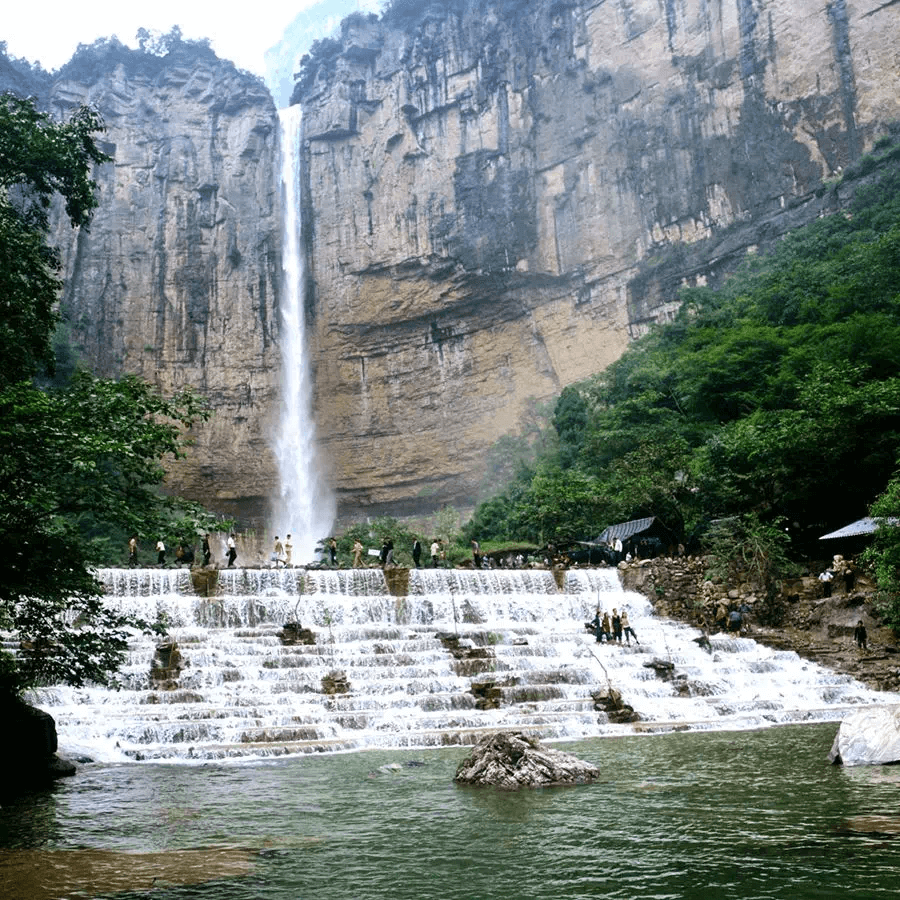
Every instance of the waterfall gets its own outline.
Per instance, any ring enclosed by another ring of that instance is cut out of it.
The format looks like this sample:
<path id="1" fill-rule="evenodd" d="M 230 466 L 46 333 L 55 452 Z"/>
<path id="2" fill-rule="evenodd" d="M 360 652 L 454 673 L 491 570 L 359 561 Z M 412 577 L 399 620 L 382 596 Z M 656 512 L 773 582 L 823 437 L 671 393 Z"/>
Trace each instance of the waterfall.
<path id="1" fill-rule="evenodd" d="M 486 730 L 517 729 L 545 740 L 573 740 L 598 736 L 681 730 L 738 730 L 792 722 L 836 721 L 858 705 L 898 702 L 898 695 L 875 692 L 849 677 L 748 639 L 714 634 L 704 649 L 698 629 L 657 617 L 645 596 L 623 590 L 615 568 L 569 572 L 561 588 L 549 571 L 410 570 L 407 596 L 391 595 L 382 570 L 222 569 L 209 596 L 197 596 L 187 570 L 100 570 L 108 604 L 119 611 L 165 622 L 179 653 L 179 668 L 159 674 L 160 654 L 152 637 L 135 635 L 118 689 L 48 687 L 32 699 L 56 718 L 62 752 L 105 760 L 174 760 L 242 758 L 379 747 L 417 747 L 473 744 Z M 627 609 L 640 644 L 598 644 L 585 626 L 597 607 Z M 611 685 L 640 717 L 635 723 L 617 722 L 595 703 L 595 694 Z M 302 626 L 308 643 L 293 642 Z"/>
<path id="2" fill-rule="evenodd" d="M 275 444 L 280 480 L 280 492 L 274 507 L 273 531 L 283 538 L 290 533 L 293 547 L 292 561 L 302 564 L 313 560 L 317 542 L 330 533 L 335 513 L 335 502 L 318 463 L 311 400 L 312 393 L 305 335 L 304 287 L 305 283 L 301 212 L 300 180 L 302 153 L 301 128 L 302 116 L 300 106 L 294 106 L 279 112 L 283 222 L 282 273 L 280 300 L 281 319 L 282 381 L 283 396 L 279 432 Z"/>

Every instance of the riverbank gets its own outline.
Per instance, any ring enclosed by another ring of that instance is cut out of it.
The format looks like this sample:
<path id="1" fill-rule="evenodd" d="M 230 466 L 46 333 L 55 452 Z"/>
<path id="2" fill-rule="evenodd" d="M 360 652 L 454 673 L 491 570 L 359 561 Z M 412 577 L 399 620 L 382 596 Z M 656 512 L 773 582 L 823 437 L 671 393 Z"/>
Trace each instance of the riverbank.
<path id="1" fill-rule="evenodd" d="M 796 652 L 800 656 L 852 677 L 876 690 L 900 691 L 900 643 L 896 634 L 882 623 L 875 604 L 875 584 L 864 575 L 858 575 L 849 592 L 843 584 L 836 585 L 832 597 L 824 597 L 822 585 L 815 576 L 809 575 L 785 580 L 776 602 L 780 618 L 778 626 L 761 624 L 763 597 L 751 584 L 731 585 L 711 581 L 705 577 L 707 567 L 701 557 L 644 560 L 620 565 L 623 585 L 648 597 L 657 613 L 711 631 L 717 631 L 716 614 L 721 605 L 730 608 L 744 608 L 744 633 L 769 647 Z M 860 620 L 867 630 L 867 649 L 858 648 L 854 640 L 854 630 Z"/>

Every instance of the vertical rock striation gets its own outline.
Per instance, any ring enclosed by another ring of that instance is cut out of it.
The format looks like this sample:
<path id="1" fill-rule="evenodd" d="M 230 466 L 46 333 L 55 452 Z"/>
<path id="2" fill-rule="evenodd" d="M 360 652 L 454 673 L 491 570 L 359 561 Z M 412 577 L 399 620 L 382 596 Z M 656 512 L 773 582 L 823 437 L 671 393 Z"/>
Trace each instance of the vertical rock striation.
<path id="1" fill-rule="evenodd" d="M 900 112 L 895 89 L 900 28 L 892 3 L 806 0 L 686 0 L 448 0 L 425 4 L 395 0 L 381 20 L 359 14 L 345 20 L 339 39 L 321 44 L 301 70 L 293 100 L 303 103 L 308 164 L 305 208 L 309 257 L 309 307 L 316 372 L 318 429 L 333 464 L 343 513 L 423 511 L 446 501 L 466 505 L 474 499 L 485 471 L 485 451 L 498 436 L 516 427 L 531 398 L 545 398 L 614 361 L 633 337 L 675 310 L 679 285 L 715 281 L 751 247 L 763 246 L 822 211 L 816 187 L 858 157 Z"/>
<path id="2" fill-rule="evenodd" d="M 355 13 L 301 67 L 294 98 L 304 106 L 305 170 L 303 213 L 307 251 L 307 315 L 316 387 L 315 416 L 344 516 L 429 512 L 447 502 L 466 507 L 476 500 L 486 472 L 486 451 L 500 436 L 517 428 L 534 404 L 615 361 L 633 337 L 674 313 L 680 285 L 716 282 L 745 255 L 824 211 L 823 181 L 857 159 L 899 114 L 900 24 L 894 0 L 492 0 L 392 0 L 382 18 Z M 82 101 L 97 106 L 107 122 L 107 149 L 115 161 L 97 172 L 101 201 L 90 229 L 73 234 L 60 222 L 66 284 L 61 303 L 82 360 L 101 374 L 136 372 L 170 391 L 190 384 L 210 398 L 216 418 L 197 429 L 191 457 L 172 467 L 171 489 L 248 520 L 263 521 L 278 484 L 270 437 L 280 405 L 277 289 L 280 255 L 274 102 L 260 82 L 200 45 L 175 41 L 164 57 L 130 50 L 112 39 L 81 50 L 59 73 L 27 72 L 0 56 L 0 86 L 34 93 L 61 115 Z"/>
<path id="3" fill-rule="evenodd" d="M 169 393 L 189 385 L 208 397 L 216 415 L 195 430 L 190 456 L 171 467 L 170 489 L 202 501 L 215 510 L 262 522 L 278 479 L 271 451 L 271 432 L 277 413 L 280 374 L 276 288 L 281 253 L 276 179 L 276 112 L 264 84 L 197 44 L 179 43 L 164 58 L 129 50 L 114 41 L 81 50 L 55 77 L 45 102 L 62 114 L 81 102 L 97 107 L 106 121 L 105 150 L 115 159 L 97 172 L 100 205 L 90 227 L 74 234 L 61 222 L 58 237 L 63 250 L 65 287 L 61 303 L 75 348 L 90 369 L 107 376 L 134 371 Z"/>

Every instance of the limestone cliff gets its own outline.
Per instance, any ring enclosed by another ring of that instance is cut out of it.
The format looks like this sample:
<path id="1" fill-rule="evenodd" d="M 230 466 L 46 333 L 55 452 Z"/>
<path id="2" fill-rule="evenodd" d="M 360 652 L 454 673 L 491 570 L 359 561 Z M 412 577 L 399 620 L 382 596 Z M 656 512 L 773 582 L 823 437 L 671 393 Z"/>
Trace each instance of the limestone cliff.
<path id="1" fill-rule="evenodd" d="M 631 338 L 675 310 L 679 285 L 717 280 L 752 247 L 765 246 L 823 210 L 821 182 L 857 159 L 900 113 L 895 79 L 900 66 L 898 0 L 500 0 L 393 0 L 383 17 L 355 15 L 302 66 L 294 98 L 304 106 L 305 161 L 303 213 L 307 251 L 307 311 L 315 378 L 315 415 L 343 514 L 428 512 L 446 502 L 469 506 L 482 485 L 487 447 L 517 426 L 535 398 L 547 398 L 619 357 Z M 106 146 L 115 161 L 97 171 L 101 201 L 91 228 L 74 235 L 60 223 L 66 282 L 62 305 L 83 360 L 102 374 L 136 371 L 168 390 L 191 384 L 210 398 L 217 415 L 197 432 L 192 456 L 173 467 L 171 487 L 246 520 L 262 521 L 278 483 L 270 439 L 279 401 L 277 280 L 280 252 L 274 103 L 260 82 L 198 45 L 176 45 L 163 57 L 129 50 L 113 40 L 85 49 L 54 76 L 0 64 L 0 86 L 33 92 L 61 115 L 81 101 L 97 105 L 107 122 Z"/>
<path id="2" fill-rule="evenodd" d="M 76 103 L 97 106 L 106 121 L 105 149 L 115 160 L 96 171 L 100 203 L 90 228 L 73 235 L 64 222 L 57 233 L 63 251 L 65 287 L 61 307 L 69 322 L 70 336 L 83 361 L 100 374 L 137 373 L 169 392 L 191 385 L 208 398 L 216 413 L 210 422 L 196 428 L 190 456 L 171 467 L 170 489 L 203 501 L 211 508 L 262 522 L 277 482 L 270 432 L 277 412 L 280 373 L 276 291 L 280 252 L 280 226 L 275 174 L 277 127 L 275 108 L 264 84 L 200 46 L 183 43 L 161 57 L 129 50 L 113 40 L 82 51 L 54 77 L 46 103 L 63 115 Z"/>
<path id="3" fill-rule="evenodd" d="M 332 461 L 342 512 L 418 512 L 446 502 L 469 504 L 478 492 L 486 450 L 500 434 L 515 428 L 531 397 L 545 398 L 618 358 L 632 336 L 673 312 L 680 284 L 716 280 L 750 248 L 763 245 L 821 212 L 821 182 L 857 159 L 900 112 L 895 80 L 900 64 L 900 23 L 895 0 L 683 0 L 447 0 L 431 3 L 394 0 L 381 20 L 359 14 L 345 21 L 339 40 L 321 44 L 302 69 L 293 100 L 304 106 L 306 200 L 304 205 L 318 431 Z"/>

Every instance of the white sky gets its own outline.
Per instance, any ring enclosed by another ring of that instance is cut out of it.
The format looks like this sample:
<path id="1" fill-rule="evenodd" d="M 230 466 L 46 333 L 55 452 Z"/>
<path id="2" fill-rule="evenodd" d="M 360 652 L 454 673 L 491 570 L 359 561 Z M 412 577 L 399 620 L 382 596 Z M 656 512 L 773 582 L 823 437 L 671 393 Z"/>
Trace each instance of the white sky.
<path id="1" fill-rule="evenodd" d="M 41 63 L 45 69 L 55 70 L 69 60 L 80 43 L 89 44 L 100 37 L 116 36 L 124 44 L 136 48 L 135 34 L 140 27 L 166 33 L 177 23 L 186 39 L 208 38 L 217 55 L 261 76 L 265 74 L 263 53 L 281 40 L 285 28 L 299 13 L 316 4 L 317 0 L 221 0 L 151 0 L 147 3 L 124 0 L 7 0 L 0 18 L 0 40 L 6 40 L 10 55 Z"/>

